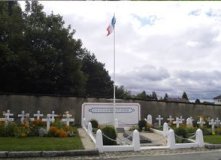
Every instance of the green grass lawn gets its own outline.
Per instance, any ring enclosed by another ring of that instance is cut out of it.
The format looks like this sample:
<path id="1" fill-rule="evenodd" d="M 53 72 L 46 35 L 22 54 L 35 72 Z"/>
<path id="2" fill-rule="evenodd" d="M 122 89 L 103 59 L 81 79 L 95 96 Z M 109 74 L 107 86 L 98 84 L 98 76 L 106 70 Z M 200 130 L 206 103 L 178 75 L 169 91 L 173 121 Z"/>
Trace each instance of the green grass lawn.
<path id="1" fill-rule="evenodd" d="M 79 137 L 58 138 L 52 137 L 31 137 L 23 138 L 5 137 L 0 137 L 0 151 L 42 151 L 65 150 L 72 150 L 83 149 L 83 146 Z"/>
<path id="2" fill-rule="evenodd" d="M 204 136 L 204 140 L 206 143 L 217 144 L 221 144 L 221 135 L 212 135 L 210 136 Z"/>

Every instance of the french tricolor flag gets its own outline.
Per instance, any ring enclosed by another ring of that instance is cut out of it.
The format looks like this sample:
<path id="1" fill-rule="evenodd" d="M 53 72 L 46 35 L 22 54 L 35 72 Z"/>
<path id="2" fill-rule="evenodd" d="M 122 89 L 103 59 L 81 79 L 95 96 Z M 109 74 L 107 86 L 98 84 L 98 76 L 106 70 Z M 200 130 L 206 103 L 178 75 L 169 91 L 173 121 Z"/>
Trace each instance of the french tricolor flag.
<path id="1" fill-rule="evenodd" d="M 107 28 L 107 33 L 108 31 L 107 36 L 108 36 L 112 33 L 115 27 L 116 20 L 114 15 L 111 21 L 111 22 Z"/>

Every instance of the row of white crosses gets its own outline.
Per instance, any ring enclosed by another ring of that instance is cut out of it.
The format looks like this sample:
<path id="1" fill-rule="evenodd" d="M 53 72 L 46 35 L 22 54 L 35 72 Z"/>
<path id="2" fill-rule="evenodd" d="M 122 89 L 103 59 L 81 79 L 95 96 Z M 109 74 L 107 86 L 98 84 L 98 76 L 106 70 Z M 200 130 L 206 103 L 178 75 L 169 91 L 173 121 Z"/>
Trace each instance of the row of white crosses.
<path id="1" fill-rule="evenodd" d="M 182 118 L 182 116 L 178 117 L 177 116 L 174 122 L 174 118 L 170 115 L 167 119 L 168 120 L 170 124 L 176 124 L 176 127 L 179 128 L 180 124 L 183 124 L 185 120 L 185 119 Z M 214 131 L 214 127 L 216 126 L 220 126 L 220 124 L 221 124 L 219 119 L 217 117 L 216 120 L 212 119 L 209 120 L 209 125 L 211 125 L 212 129 L 213 133 Z M 186 121 L 186 125 L 189 127 L 192 127 L 193 125 L 193 120 L 195 120 L 191 117 L 188 117 Z M 200 127 L 204 127 L 202 126 L 206 123 L 205 122 L 201 116 L 199 121 L 197 121 L 197 125 L 198 123 Z M 164 118 L 159 115 L 158 116 L 156 119 L 158 122 L 158 124 L 160 127 Z M 147 119 L 144 119 L 148 122 L 147 123 L 152 125 L 152 117 L 149 113 L 147 116 Z"/>
<path id="2" fill-rule="evenodd" d="M 58 116 L 53 110 L 51 114 L 47 114 L 47 118 L 43 118 L 42 120 L 44 122 L 46 122 L 47 126 L 47 132 L 50 128 L 50 125 L 55 121 L 55 117 L 59 117 Z M 7 126 L 8 122 L 10 122 L 14 121 L 14 118 L 11 118 L 9 117 L 15 115 L 11 113 L 10 114 L 10 110 L 7 110 L 7 112 L 3 112 L 3 114 L 4 118 L 0 118 L 0 121 L 4 121 Z M 62 122 L 65 122 L 68 127 L 70 124 L 70 122 L 74 122 L 74 119 L 70 117 L 72 117 L 72 116 L 67 110 L 63 116 Z M 22 124 L 24 123 L 25 119 L 29 119 L 30 114 L 29 113 L 25 113 L 25 111 L 22 111 L 20 115 L 19 113 L 18 116 L 20 119 Z M 32 115 L 38 120 L 42 118 L 40 117 L 43 117 L 43 114 L 38 110 L 36 114 Z M 36 119 L 34 118 L 30 118 L 31 121 L 33 121 Z"/>

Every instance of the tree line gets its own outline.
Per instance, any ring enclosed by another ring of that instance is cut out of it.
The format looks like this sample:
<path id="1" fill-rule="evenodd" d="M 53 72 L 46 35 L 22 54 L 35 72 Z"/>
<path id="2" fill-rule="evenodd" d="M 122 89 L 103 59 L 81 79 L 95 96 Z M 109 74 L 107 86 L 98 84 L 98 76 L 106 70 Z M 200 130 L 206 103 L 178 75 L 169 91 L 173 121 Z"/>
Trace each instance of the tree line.
<path id="1" fill-rule="evenodd" d="M 4 1 L 0 3 L 0 84 L 0 92 L 7 93 L 55 94 L 66 95 L 89 97 L 103 97 L 108 98 L 113 96 L 113 82 L 110 77 L 107 70 L 104 68 L 104 64 L 97 61 L 96 57 L 85 48 L 82 47 L 82 41 L 79 39 L 74 39 L 75 30 L 71 29 L 71 26 L 65 27 L 65 23 L 62 16 L 53 14 L 53 12 L 48 16 L 43 10 L 43 6 L 36 1 L 27 1 L 24 12 L 16 1 Z"/>
<path id="2" fill-rule="evenodd" d="M 97 60 L 94 54 L 89 52 L 86 48 L 84 48 L 81 40 L 73 38 L 75 31 L 71 26 L 65 27 L 65 23 L 61 15 L 51 13 L 48 16 L 43 10 L 43 6 L 36 1 L 26 1 L 25 9 L 23 12 L 17 1 L 2 1 L 0 4 L 0 83 L 0 93 L 27 94 L 42 94 L 69 95 L 79 97 L 86 97 L 109 98 L 113 98 L 113 82 L 108 72 L 105 68 L 105 65 Z M 116 86 L 116 98 L 123 99 L 157 100 L 159 99 L 155 91 L 149 94 L 143 91 L 134 95 L 122 86 Z"/>

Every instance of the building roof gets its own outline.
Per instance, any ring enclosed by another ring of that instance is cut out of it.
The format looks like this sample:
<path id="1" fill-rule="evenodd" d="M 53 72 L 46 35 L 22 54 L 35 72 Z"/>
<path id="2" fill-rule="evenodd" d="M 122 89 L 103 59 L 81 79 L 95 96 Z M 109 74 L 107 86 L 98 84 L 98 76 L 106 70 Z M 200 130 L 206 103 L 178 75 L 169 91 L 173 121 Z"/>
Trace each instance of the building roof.
<path id="1" fill-rule="evenodd" d="M 221 95 L 218 96 L 213 98 L 214 99 L 221 99 Z"/>

